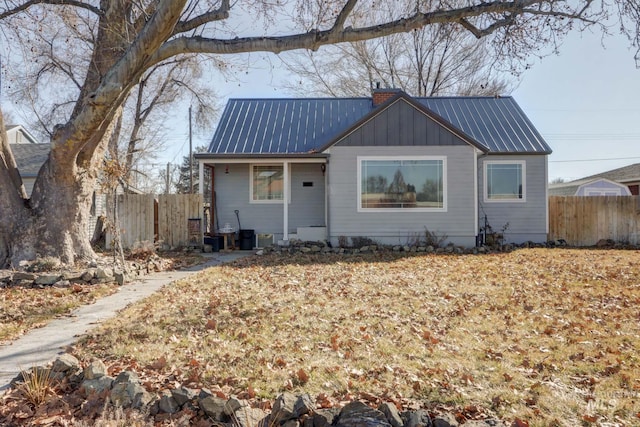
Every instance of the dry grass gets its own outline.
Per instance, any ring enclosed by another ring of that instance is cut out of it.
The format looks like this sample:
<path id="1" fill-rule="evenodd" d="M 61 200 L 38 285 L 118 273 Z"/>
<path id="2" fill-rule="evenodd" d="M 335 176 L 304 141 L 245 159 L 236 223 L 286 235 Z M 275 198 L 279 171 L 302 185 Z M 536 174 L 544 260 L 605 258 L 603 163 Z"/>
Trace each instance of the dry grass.
<path id="1" fill-rule="evenodd" d="M 103 285 L 75 285 L 69 288 L 61 288 L 47 287 L 43 289 L 38 289 L 19 287 L 0 288 L 0 345 L 18 337 L 31 329 L 42 326 L 54 318 L 65 315 L 80 306 L 93 303 L 96 299 L 113 293 L 117 287 L 116 283 Z"/>
<path id="2" fill-rule="evenodd" d="M 356 397 L 374 400 L 381 398 L 407 404 L 414 402 L 488 412 L 505 419 L 524 418 L 532 426 L 563 425 L 631 426 L 640 424 L 639 401 L 640 395 L 640 251 L 532 250 L 485 256 L 402 256 L 391 254 L 344 257 L 325 256 L 265 257 L 207 270 L 125 310 L 78 346 L 77 352 L 83 358 L 101 357 L 113 368 L 135 368 L 158 389 L 175 382 L 270 399 L 283 390 L 303 390 L 317 397 L 321 405 Z"/>
<path id="3" fill-rule="evenodd" d="M 35 406 L 40 405 L 46 401 L 48 397 L 54 394 L 54 380 L 49 369 L 39 367 L 35 367 L 28 371 L 22 370 L 21 374 L 23 381 L 19 383 L 17 387 L 20 392 L 28 402 Z"/>

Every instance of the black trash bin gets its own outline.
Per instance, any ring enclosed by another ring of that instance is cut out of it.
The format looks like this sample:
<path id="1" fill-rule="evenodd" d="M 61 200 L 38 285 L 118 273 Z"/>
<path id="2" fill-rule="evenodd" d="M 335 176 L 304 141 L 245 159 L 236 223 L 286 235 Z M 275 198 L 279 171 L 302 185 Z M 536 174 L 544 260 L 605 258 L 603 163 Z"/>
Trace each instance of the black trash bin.
<path id="1" fill-rule="evenodd" d="M 213 246 L 212 247 L 212 251 L 214 252 L 218 252 L 223 249 L 224 245 L 223 236 L 213 236 L 211 237 L 204 237 L 204 244 Z"/>
<path id="2" fill-rule="evenodd" d="M 240 250 L 250 250 L 254 248 L 255 237 L 255 233 L 253 229 L 240 229 Z"/>

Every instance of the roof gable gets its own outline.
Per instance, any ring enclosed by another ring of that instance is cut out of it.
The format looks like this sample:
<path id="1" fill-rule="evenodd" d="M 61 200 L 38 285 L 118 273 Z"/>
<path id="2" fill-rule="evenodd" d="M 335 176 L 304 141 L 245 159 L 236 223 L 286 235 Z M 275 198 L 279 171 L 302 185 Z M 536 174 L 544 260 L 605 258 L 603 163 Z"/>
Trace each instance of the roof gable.
<path id="1" fill-rule="evenodd" d="M 406 145 L 460 145 L 469 144 L 479 149 L 485 153 L 489 151 L 488 147 L 477 141 L 457 128 L 424 105 L 416 102 L 404 92 L 399 93 L 362 118 L 336 139 L 322 149 L 322 152 L 333 145 L 366 145 L 373 146 Z M 348 138 L 371 127 L 367 138 Z M 417 130 L 422 137 L 417 139 L 413 132 Z M 446 131 L 445 135 L 440 132 L 441 128 Z M 389 135 L 395 136 L 391 140 L 387 139 Z"/>
<path id="2" fill-rule="evenodd" d="M 7 125 L 5 128 L 8 137 L 11 144 L 38 144 L 36 138 L 30 133 L 21 125 Z"/>

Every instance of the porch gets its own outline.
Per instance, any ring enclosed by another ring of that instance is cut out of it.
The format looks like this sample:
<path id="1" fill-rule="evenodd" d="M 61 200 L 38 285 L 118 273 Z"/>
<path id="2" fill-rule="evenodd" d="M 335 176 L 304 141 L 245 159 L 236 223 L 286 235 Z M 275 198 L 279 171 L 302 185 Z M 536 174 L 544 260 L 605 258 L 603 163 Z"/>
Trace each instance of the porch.
<path id="1" fill-rule="evenodd" d="M 272 243 L 285 242 L 292 239 L 311 240 L 325 240 L 327 235 L 327 196 L 328 180 L 326 156 L 317 156 L 297 158 L 203 158 L 201 154 L 198 159 L 199 163 L 199 192 L 204 193 L 204 168 L 209 168 L 211 172 L 211 201 L 210 230 L 227 231 L 252 230 L 256 236 L 262 236 L 261 245 L 266 245 L 265 237 L 270 236 Z M 259 246 L 256 239 L 254 246 Z"/>

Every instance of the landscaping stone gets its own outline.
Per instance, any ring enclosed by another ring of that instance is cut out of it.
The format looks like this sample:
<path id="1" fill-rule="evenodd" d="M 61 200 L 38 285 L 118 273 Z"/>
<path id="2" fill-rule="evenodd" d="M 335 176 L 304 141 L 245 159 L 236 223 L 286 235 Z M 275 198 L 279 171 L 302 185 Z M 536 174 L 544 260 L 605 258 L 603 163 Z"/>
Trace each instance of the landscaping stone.
<path id="1" fill-rule="evenodd" d="M 172 396 L 172 392 L 166 390 L 161 393 L 159 401 L 158 400 L 159 410 L 162 412 L 170 414 L 174 414 L 180 410 L 180 407 Z"/>
<path id="2" fill-rule="evenodd" d="M 105 267 L 99 267 L 96 271 L 95 277 L 100 280 L 109 279 L 113 277 L 113 271 L 111 268 Z"/>
<path id="3" fill-rule="evenodd" d="M 240 409 L 248 406 L 247 402 L 239 399 L 234 396 L 233 396 L 227 400 L 224 406 L 224 413 L 229 416 L 232 416 L 237 411 Z"/>
<path id="4" fill-rule="evenodd" d="M 52 286 L 56 288 L 67 288 L 71 287 L 71 282 L 68 280 L 60 280 L 56 282 L 55 282 Z"/>
<path id="5" fill-rule="evenodd" d="M 210 417 L 214 420 L 219 422 L 223 422 L 225 414 L 224 409 L 227 401 L 216 396 L 210 396 L 205 397 L 199 399 L 199 407 L 203 410 L 206 415 Z"/>
<path id="6" fill-rule="evenodd" d="M 84 282 L 90 282 L 95 276 L 95 271 L 93 270 L 88 270 L 84 272 L 80 277 Z"/>
<path id="7" fill-rule="evenodd" d="M 92 361 L 89 365 L 85 367 L 84 372 L 84 376 L 85 380 L 90 380 L 97 379 L 106 375 L 107 369 L 104 363 L 101 360 L 97 359 Z"/>
<path id="8" fill-rule="evenodd" d="M 276 425 L 269 421 L 263 421 L 268 415 L 262 410 L 258 408 L 253 408 L 245 406 L 236 411 L 233 416 L 233 423 L 234 427 L 248 427 Z"/>
<path id="9" fill-rule="evenodd" d="M 32 281 L 36 280 L 37 276 L 35 273 L 22 272 L 19 271 L 12 274 L 11 280 L 15 282 L 24 280 L 28 281 Z"/>
<path id="10" fill-rule="evenodd" d="M 52 366 L 51 370 L 54 372 L 60 372 L 64 373 L 71 372 L 75 372 L 79 370 L 81 365 L 78 359 L 72 355 L 68 353 L 64 353 L 55 360 Z"/>
<path id="11" fill-rule="evenodd" d="M 293 394 L 286 391 L 277 397 L 272 408 L 272 422 L 275 424 L 280 424 L 285 421 L 295 418 L 295 406 L 297 401 L 297 397 Z"/>
<path id="12" fill-rule="evenodd" d="M 333 425 L 338 416 L 340 412 L 340 408 L 330 408 L 328 409 L 322 409 L 316 410 L 312 417 L 313 421 L 313 427 L 328 427 Z"/>
<path id="13" fill-rule="evenodd" d="M 384 414 L 378 410 L 374 409 L 363 403 L 358 401 L 354 401 L 346 405 L 341 411 L 336 422 L 336 427 L 391 427 Z M 418 426 L 410 426 L 414 427 Z"/>
<path id="14" fill-rule="evenodd" d="M 433 425 L 430 417 L 427 411 L 419 409 L 415 411 L 403 412 L 404 427 L 432 427 Z"/>
<path id="15" fill-rule="evenodd" d="M 316 406 L 309 395 L 310 394 L 305 394 L 307 393 L 298 396 L 294 405 L 294 417 L 299 418 L 304 415 L 314 412 Z"/>
<path id="16" fill-rule="evenodd" d="M 118 285 L 123 286 L 125 283 L 125 275 L 123 272 L 119 271 L 115 272 L 114 273 L 114 277 L 113 275 L 115 281 Z"/>
<path id="17" fill-rule="evenodd" d="M 35 283 L 38 285 L 48 286 L 52 285 L 57 282 L 61 279 L 61 276 L 56 274 L 57 275 L 44 274 L 46 275 L 41 275 L 39 276 L 35 279 Z"/>
<path id="18" fill-rule="evenodd" d="M 187 403 L 193 401 L 197 396 L 196 391 L 190 388 L 180 387 L 182 388 L 172 390 L 172 395 L 174 399 L 178 404 L 178 405 L 182 407 Z"/>
<path id="19" fill-rule="evenodd" d="M 393 427 L 401 427 L 404 425 L 404 421 L 402 420 L 395 404 L 385 402 L 379 405 L 378 410 L 384 414 L 387 420 L 391 425 Z"/>
<path id="20" fill-rule="evenodd" d="M 103 376 L 93 379 L 85 379 L 81 384 L 81 388 L 84 388 L 86 396 L 92 393 L 101 393 L 106 390 L 110 390 L 113 384 L 113 378 L 108 376 Z"/>
<path id="21" fill-rule="evenodd" d="M 436 427 L 456 427 L 460 426 L 453 414 L 447 413 L 446 414 L 442 414 L 435 417 L 433 421 L 433 426 Z"/>

